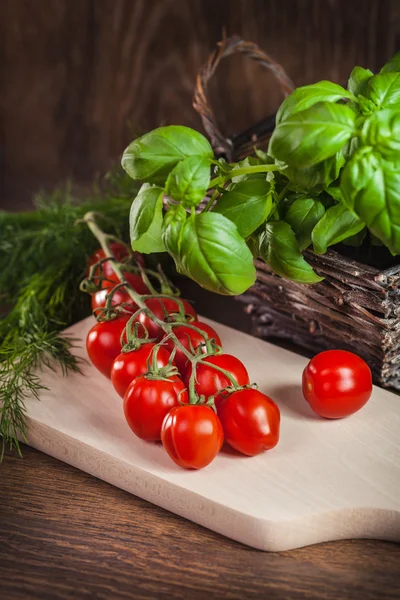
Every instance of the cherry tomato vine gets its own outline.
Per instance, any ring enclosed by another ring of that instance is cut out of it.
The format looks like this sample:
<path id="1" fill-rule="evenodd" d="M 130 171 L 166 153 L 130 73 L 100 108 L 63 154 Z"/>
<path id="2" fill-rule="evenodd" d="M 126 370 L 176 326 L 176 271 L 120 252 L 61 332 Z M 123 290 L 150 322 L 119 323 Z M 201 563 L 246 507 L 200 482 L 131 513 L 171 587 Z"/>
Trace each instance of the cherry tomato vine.
<path id="1" fill-rule="evenodd" d="M 171 284 L 160 268 L 156 271 L 147 269 L 140 263 L 132 264 L 133 255 L 129 249 L 123 250 L 115 237 L 106 233 L 98 226 L 96 213 L 87 213 L 83 219 L 99 242 L 101 249 L 97 253 L 97 262 L 91 261 L 88 276 L 81 284 L 81 289 L 92 294 L 102 294 L 102 303 L 95 303 L 93 312 L 98 322 L 88 334 L 87 349 L 94 365 L 105 375 L 111 379 L 117 392 L 124 398 L 124 411 L 127 422 L 136 435 L 148 441 L 161 440 L 168 454 L 178 465 L 188 468 L 203 468 L 213 460 L 221 448 L 224 438 L 224 430 L 216 405 L 216 398 L 219 405 L 237 392 L 252 388 L 246 369 L 239 359 L 223 353 L 219 336 L 208 324 L 200 322 L 191 304 L 179 297 L 179 290 Z M 107 346 L 104 353 L 91 350 L 92 338 L 97 342 L 103 325 L 107 330 Z M 279 417 L 274 424 L 275 437 L 272 443 L 258 444 L 259 452 L 276 445 L 279 434 Z M 235 447 L 235 435 L 231 435 L 231 445 Z M 244 445 L 237 442 L 236 447 L 240 450 Z M 130 354 L 136 363 L 130 363 Z"/>

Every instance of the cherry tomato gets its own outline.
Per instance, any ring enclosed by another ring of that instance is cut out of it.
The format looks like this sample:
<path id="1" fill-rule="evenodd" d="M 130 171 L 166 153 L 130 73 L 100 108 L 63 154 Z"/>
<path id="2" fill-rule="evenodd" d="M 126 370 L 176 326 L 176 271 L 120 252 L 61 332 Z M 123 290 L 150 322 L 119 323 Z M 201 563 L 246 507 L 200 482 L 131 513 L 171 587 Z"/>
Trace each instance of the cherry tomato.
<path id="1" fill-rule="evenodd" d="M 165 449 L 173 461 L 180 466 L 185 468 L 198 469 L 205 467 L 216 457 L 222 446 L 224 437 L 220 420 L 212 409 L 204 405 L 189 405 L 171 408 L 163 423 L 161 433 L 161 439 Z"/>
<path id="2" fill-rule="evenodd" d="M 197 347 L 205 343 L 205 336 L 185 325 L 180 325 L 173 328 L 173 330 L 175 335 L 183 346 L 189 351 L 191 345 L 195 351 Z M 197 327 L 207 335 L 209 339 L 214 339 L 217 345 L 221 347 L 221 341 L 217 332 L 209 325 L 200 321 L 194 321 L 189 324 L 196 327 Z M 188 359 L 183 352 L 177 346 L 175 357 L 175 363 L 182 377 L 186 375 Z M 169 339 L 163 344 L 171 353 L 175 346 L 173 340 Z M 205 346 L 203 346 L 203 353 L 207 352 Z"/>
<path id="3" fill-rule="evenodd" d="M 164 321 L 168 316 L 179 312 L 179 306 L 176 300 L 167 298 L 159 299 L 161 298 L 151 298 L 146 301 L 146 305 L 159 319 Z M 142 323 L 147 329 L 150 338 L 154 338 L 159 341 L 164 335 L 164 331 L 148 316 L 143 312 L 138 316 L 138 321 Z M 197 315 L 190 303 L 186 300 L 180 299 L 183 304 L 186 315 L 189 315 L 197 319 Z"/>
<path id="4" fill-rule="evenodd" d="M 128 316 L 121 316 L 109 321 L 99 322 L 94 325 L 88 333 L 86 341 L 86 346 L 89 357 L 94 366 L 109 379 L 113 362 L 121 351 L 121 345 L 120 338 L 128 320 Z"/>
<path id="5" fill-rule="evenodd" d="M 141 276 L 138 274 L 128 272 L 124 272 L 124 277 L 130 284 L 135 291 L 139 294 L 143 295 L 150 294 L 150 290 L 144 282 Z M 120 280 L 114 272 L 108 276 L 109 281 L 104 281 L 102 285 L 103 288 L 109 288 L 120 282 Z"/>
<path id="6" fill-rule="evenodd" d="M 138 377 L 132 381 L 126 391 L 124 398 L 124 410 L 126 419 L 133 432 L 140 438 L 149 441 L 156 441 L 161 439 L 161 428 L 165 417 L 172 408 L 179 406 L 179 402 L 188 402 L 188 396 L 184 383 L 176 375 L 167 380 L 160 380 L 148 379 L 145 375 Z"/>
<path id="7" fill-rule="evenodd" d="M 148 360 L 152 365 L 154 354 L 155 343 L 145 343 L 136 350 L 124 353 L 120 353 L 116 358 L 113 363 L 111 371 L 111 380 L 118 394 L 123 398 L 130 383 L 137 377 L 148 371 Z M 163 367 L 167 366 L 170 358 L 170 352 L 163 347 L 159 347 L 157 353 L 157 367 Z"/>
<path id="8" fill-rule="evenodd" d="M 195 387 L 196 391 L 199 395 L 203 395 L 207 397 L 215 395 L 215 403 L 217 410 L 222 397 L 217 392 L 221 389 L 232 385 L 228 378 L 221 372 L 211 366 L 213 364 L 224 369 L 229 372 L 240 386 L 247 385 L 250 383 L 248 372 L 242 362 L 234 356 L 227 354 L 220 354 L 203 359 L 211 365 L 198 364 L 196 370 L 196 382 Z M 187 368 L 186 381 L 188 386 L 191 372 L 191 364 Z"/>
<path id="9" fill-rule="evenodd" d="M 273 400 L 266 395 L 255 389 L 242 389 L 234 392 L 223 398 L 218 407 L 218 415 L 221 421 L 224 432 L 225 439 L 234 449 L 248 456 L 253 456 L 276 446 L 279 440 L 280 420 L 280 410 Z"/>
<path id="10" fill-rule="evenodd" d="M 112 306 L 116 306 L 125 303 L 129 303 L 123 308 L 130 313 L 134 313 L 138 307 L 133 301 L 126 289 L 122 287 L 117 290 L 113 295 L 112 300 Z M 149 294 L 150 292 L 140 276 L 132 273 L 125 273 L 126 280 L 131 284 L 134 290 L 140 294 Z M 109 288 L 103 287 L 103 289 L 99 290 L 92 295 L 91 299 L 92 311 L 98 308 L 104 308 L 106 304 L 106 296 L 112 290 Z"/>
<path id="11" fill-rule="evenodd" d="M 308 364 L 303 373 L 303 395 L 314 411 L 321 416 L 327 418 L 342 418 L 354 413 L 363 407 L 371 396 L 372 390 L 372 377 L 370 369 L 364 360 L 351 352 L 340 350 L 329 350 L 317 354 Z"/>
<path id="12" fill-rule="evenodd" d="M 121 261 L 125 258 L 129 256 L 129 251 L 125 245 L 117 242 L 114 242 L 109 246 L 118 262 Z M 103 249 L 99 247 L 89 258 L 88 263 L 89 267 L 95 264 L 101 260 L 105 258 L 105 253 Z M 107 261 L 102 264 L 101 268 L 103 276 L 107 278 L 115 274 L 111 265 L 113 261 Z M 95 280 L 96 284 L 98 282 Z"/>

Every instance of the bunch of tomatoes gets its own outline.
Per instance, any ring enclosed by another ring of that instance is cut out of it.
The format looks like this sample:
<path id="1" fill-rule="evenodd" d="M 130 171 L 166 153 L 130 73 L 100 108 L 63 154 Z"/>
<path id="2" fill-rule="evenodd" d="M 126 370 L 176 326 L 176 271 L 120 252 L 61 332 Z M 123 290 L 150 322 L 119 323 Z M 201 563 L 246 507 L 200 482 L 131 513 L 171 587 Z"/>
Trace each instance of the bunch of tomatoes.
<path id="1" fill-rule="evenodd" d="M 199 320 L 195 310 L 188 301 L 173 295 L 156 291 L 146 274 L 141 257 L 135 257 L 141 273 L 131 272 L 132 256 L 125 244 L 114 242 L 109 247 L 114 257 L 110 258 L 101 248 L 89 259 L 89 282 L 92 287 L 92 309 L 98 320 L 88 333 L 86 343 L 88 355 L 94 366 L 111 381 L 116 391 L 123 399 L 123 409 L 128 425 L 136 436 L 150 442 L 160 441 L 173 461 L 182 467 L 197 469 L 207 466 L 218 454 L 224 442 L 242 454 L 252 456 L 275 447 L 279 441 L 280 425 L 280 411 L 275 402 L 251 384 L 246 367 L 238 358 L 224 352 L 219 335 L 211 326 Z M 372 387 L 371 371 L 363 360 L 350 352 L 335 350 L 321 353 L 311 360 L 303 373 L 303 393 L 312 408 L 320 415 L 329 418 L 343 417 L 361 408 L 371 395 Z"/>

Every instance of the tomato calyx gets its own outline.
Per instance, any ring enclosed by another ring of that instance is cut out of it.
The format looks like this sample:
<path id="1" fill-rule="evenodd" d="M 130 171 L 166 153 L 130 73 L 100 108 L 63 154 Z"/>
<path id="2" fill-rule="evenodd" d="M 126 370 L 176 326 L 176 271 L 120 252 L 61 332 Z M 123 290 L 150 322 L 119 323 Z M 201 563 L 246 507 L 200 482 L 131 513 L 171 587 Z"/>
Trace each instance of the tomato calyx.
<path id="1" fill-rule="evenodd" d="M 143 345 L 156 342 L 156 338 L 150 338 L 147 329 L 141 323 L 136 320 L 136 315 L 138 311 L 132 315 L 127 323 L 126 327 L 121 336 L 122 353 L 127 353 L 138 350 Z"/>
<path id="2" fill-rule="evenodd" d="M 148 370 L 144 375 L 146 379 L 155 381 L 156 380 L 170 381 L 174 378 L 179 378 L 179 372 L 174 362 L 176 350 L 174 349 L 170 356 L 169 360 L 167 365 L 160 367 L 158 365 L 157 356 L 162 344 L 157 344 L 154 348 L 154 350 L 147 360 L 147 366 Z"/>

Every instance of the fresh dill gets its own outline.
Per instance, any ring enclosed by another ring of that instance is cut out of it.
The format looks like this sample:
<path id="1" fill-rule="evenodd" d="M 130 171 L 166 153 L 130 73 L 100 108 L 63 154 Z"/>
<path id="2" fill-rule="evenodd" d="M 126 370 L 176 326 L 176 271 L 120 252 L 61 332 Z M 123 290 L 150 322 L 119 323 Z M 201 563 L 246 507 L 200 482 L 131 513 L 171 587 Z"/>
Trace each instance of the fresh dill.
<path id="1" fill-rule="evenodd" d="M 88 256 L 96 249 L 96 241 L 86 227 L 75 224 L 88 211 L 101 212 L 108 223 L 113 225 L 115 233 L 125 239 L 129 238 L 127 228 L 130 205 L 137 189 L 134 183 L 116 168 L 82 201 L 74 196 L 70 185 L 66 185 L 49 194 L 42 193 L 35 201 L 36 211 L 17 213 L 0 212 L 0 306 L 10 307 L 0 319 L 0 437 L 2 441 L 0 461 L 4 456 L 5 447 L 16 448 L 20 452 L 19 440 L 26 440 L 27 428 L 25 402 L 27 398 L 38 397 L 43 387 L 40 377 L 40 370 L 44 367 L 59 367 L 64 375 L 72 371 L 79 371 L 78 360 L 71 351 L 74 341 L 59 333 L 65 327 L 90 314 L 90 302 L 88 296 L 79 292 L 79 282 L 85 274 Z"/>

